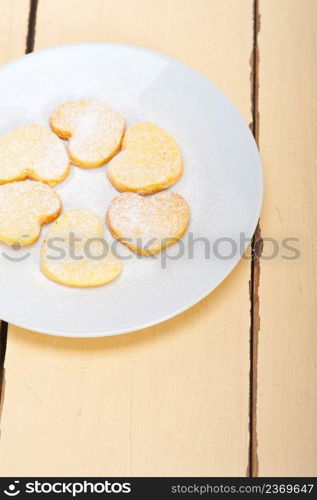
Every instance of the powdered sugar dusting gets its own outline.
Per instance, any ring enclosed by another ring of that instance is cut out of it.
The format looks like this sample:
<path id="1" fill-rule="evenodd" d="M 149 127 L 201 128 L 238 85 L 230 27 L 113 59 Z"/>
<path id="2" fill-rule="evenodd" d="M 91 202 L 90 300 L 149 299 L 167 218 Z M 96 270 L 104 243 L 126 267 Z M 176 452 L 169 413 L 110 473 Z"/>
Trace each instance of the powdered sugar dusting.
<path id="1" fill-rule="evenodd" d="M 109 159 L 119 148 L 124 130 L 124 120 L 121 115 L 107 106 L 103 103 L 97 101 L 83 100 L 79 100 L 66 103 L 58 107 L 51 115 L 50 122 L 53 129 L 60 137 L 65 138 L 71 137 L 69 141 L 68 148 L 72 161 L 77 165 L 86 167 L 99 166 Z"/>
<path id="2" fill-rule="evenodd" d="M 61 204 L 59 196 L 52 188 L 45 184 L 36 181 L 26 180 L 27 181 L 15 182 L 0 186 L 0 240 L 9 244 L 18 243 L 22 245 L 31 243 L 38 237 L 41 225 L 54 219 L 58 216 L 61 208 Z"/>
<path id="3" fill-rule="evenodd" d="M 140 243 L 146 245 L 150 252 L 155 252 L 160 250 L 164 240 L 173 239 L 178 239 L 184 232 L 187 226 L 189 217 L 189 209 L 187 203 L 182 196 L 176 193 L 167 192 L 155 195 L 149 198 L 144 198 L 136 193 L 125 193 L 118 196 L 112 200 L 108 209 L 107 218 L 110 229 L 116 237 L 122 238 L 123 244 L 127 239 L 128 246 L 141 250 Z"/>
<path id="4" fill-rule="evenodd" d="M 28 125 L 15 129 L 8 134 L 0 138 L 0 183 L 21 179 L 29 177 L 51 184 L 54 184 L 60 181 L 67 175 L 69 167 L 69 160 L 63 144 L 53 132 L 48 128 L 41 125 Z"/>
<path id="5" fill-rule="evenodd" d="M 49 229 L 46 238 L 42 244 L 41 255 L 41 268 L 44 274 L 52 280 L 65 285 L 80 287 L 89 287 L 102 285 L 114 279 L 121 271 L 121 262 L 112 253 L 107 243 L 103 238 L 103 228 L 102 223 L 98 216 L 92 212 L 82 209 L 75 209 L 67 212 L 61 216 Z M 59 244 L 57 256 L 52 250 L 47 241 L 53 238 L 58 238 Z"/>
<path id="6" fill-rule="evenodd" d="M 179 148 L 175 140 L 163 130 L 151 123 L 137 123 L 128 130 L 125 135 L 123 141 L 123 151 L 110 162 L 108 169 L 108 175 L 111 182 L 121 191 L 132 191 L 141 194 L 147 194 L 159 191 L 174 184 L 179 178 L 182 172 L 182 160 Z"/>

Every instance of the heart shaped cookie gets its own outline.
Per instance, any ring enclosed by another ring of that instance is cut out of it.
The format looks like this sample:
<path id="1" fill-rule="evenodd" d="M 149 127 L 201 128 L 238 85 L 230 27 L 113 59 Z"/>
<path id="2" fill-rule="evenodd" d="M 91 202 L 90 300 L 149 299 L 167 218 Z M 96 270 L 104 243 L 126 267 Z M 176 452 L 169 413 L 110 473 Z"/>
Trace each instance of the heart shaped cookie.
<path id="1" fill-rule="evenodd" d="M 175 140 L 167 133 L 155 125 L 148 123 L 137 123 L 126 131 L 122 145 L 122 151 L 110 161 L 107 172 L 109 179 L 114 186 L 120 191 L 126 191 L 135 192 L 144 195 L 160 191 L 174 184 L 180 178 L 182 171 L 182 160 L 179 148 Z"/>
<path id="2" fill-rule="evenodd" d="M 32 243 L 39 237 L 41 226 L 55 219 L 59 214 L 61 210 L 61 202 L 57 193 L 49 186 L 36 181 L 27 180 L 23 181 L 10 183 L 0 186 L 0 241 L 4 242 L 10 245 L 14 244 L 23 245 L 27 245 Z"/>
<path id="3" fill-rule="evenodd" d="M 120 147 L 122 138 L 124 131 L 124 118 L 118 113 L 107 106 L 103 103 L 92 100 L 79 100 L 65 103 L 61 105 L 53 111 L 50 117 L 50 124 L 53 131 L 60 137 L 64 139 L 69 139 L 68 146 L 68 150 L 71 161 L 76 165 L 81 167 L 88 168 L 96 167 L 100 166 L 110 159 L 117 151 Z"/>
<path id="4" fill-rule="evenodd" d="M 48 278 L 61 284 L 76 287 L 88 287 L 99 286 L 109 282 L 118 276 L 121 270 L 121 261 L 112 254 L 109 244 L 103 239 L 103 227 L 100 218 L 92 212 L 82 209 L 73 209 L 60 216 L 50 228 L 42 245 L 41 254 L 41 270 Z"/>
<path id="5" fill-rule="evenodd" d="M 167 246 L 177 241 L 184 233 L 188 224 L 189 218 L 189 208 L 187 203 L 183 197 L 176 193 L 167 192 L 154 195 L 153 197 L 146 198 L 134 193 L 124 193 L 114 198 L 111 202 L 108 209 L 106 217 L 107 223 L 113 236 L 135 252 L 144 255 L 150 255 L 158 252 Z"/>
<path id="6" fill-rule="evenodd" d="M 22 180 L 28 177 L 37 180 L 53 185 L 63 180 L 69 174 L 69 159 L 63 143 L 58 138 L 49 128 L 39 125 L 28 125 L 15 129 L 6 135 L 0 137 L 0 184 L 18 180 Z"/>

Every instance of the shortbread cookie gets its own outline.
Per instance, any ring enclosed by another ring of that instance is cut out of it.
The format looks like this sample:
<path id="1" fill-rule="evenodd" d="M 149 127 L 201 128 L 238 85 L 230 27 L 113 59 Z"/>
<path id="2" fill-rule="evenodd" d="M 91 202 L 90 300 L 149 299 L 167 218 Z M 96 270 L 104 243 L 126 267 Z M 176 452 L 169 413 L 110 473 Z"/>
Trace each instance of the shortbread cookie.
<path id="1" fill-rule="evenodd" d="M 68 146 L 68 150 L 71 161 L 78 166 L 88 168 L 96 167 L 100 166 L 110 159 L 119 149 L 124 131 L 124 118 L 118 113 L 107 106 L 103 103 L 91 100 L 80 100 L 64 103 L 52 112 L 50 119 L 50 124 L 53 131 L 60 137 L 64 139 L 69 139 Z"/>
<path id="2" fill-rule="evenodd" d="M 42 225 L 50 222 L 58 216 L 61 210 L 61 202 L 57 193 L 49 186 L 38 181 L 24 180 L 26 181 L 13 182 L 0 186 L 0 241 L 4 242 L 10 245 L 14 244 L 19 245 L 27 245 L 33 243 L 39 236 Z"/>
<path id="3" fill-rule="evenodd" d="M 0 184 L 18 180 L 22 180 L 28 177 L 37 180 L 53 185 L 63 180 L 69 174 L 69 159 L 63 143 L 59 139 L 49 128 L 39 125 L 28 125 L 15 129 L 6 135 L 0 137 Z"/>
<path id="4" fill-rule="evenodd" d="M 128 129 L 124 137 L 122 145 L 123 150 L 115 157 L 111 161 L 107 170 L 109 179 L 114 186 L 120 191 L 125 191 L 136 192 L 140 194 L 145 195 L 163 190 L 172 185 L 178 180 L 182 172 L 182 160 L 179 148 L 175 140 L 167 133 L 155 125 L 148 123 L 138 123 Z"/>
<path id="5" fill-rule="evenodd" d="M 92 212 L 82 209 L 73 209 L 60 216 L 50 228 L 42 245 L 41 256 L 41 270 L 50 279 L 61 284 L 76 287 L 88 287 L 99 286 L 109 282 L 118 276 L 121 270 L 121 261 L 112 254 L 109 244 L 103 239 L 103 227 L 100 218 Z"/>
<path id="6" fill-rule="evenodd" d="M 187 203 L 183 197 L 176 193 L 167 192 L 154 195 L 153 197 L 146 198 L 134 193 L 124 193 L 114 198 L 111 202 L 108 209 L 106 217 L 107 223 L 113 236 L 135 252 L 144 255 L 150 255 L 158 252 L 167 246 L 177 241 L 184 233 L 188 224 L 189 218 L 189 208 Z"/>

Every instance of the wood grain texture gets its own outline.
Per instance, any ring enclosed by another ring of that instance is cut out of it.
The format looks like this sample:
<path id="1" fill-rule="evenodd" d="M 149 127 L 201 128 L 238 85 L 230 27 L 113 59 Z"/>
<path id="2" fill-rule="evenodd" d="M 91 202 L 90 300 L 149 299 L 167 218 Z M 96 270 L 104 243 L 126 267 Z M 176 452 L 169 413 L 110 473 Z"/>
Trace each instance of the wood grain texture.
<path id="1" fill-rule="evenodd" d="M 6 360 L 6 388 L 1 427 L 0 468 L 2 475 L 93 476 L 99 475 L 244 476 L 248 465 L 249 341 L 250 316 L 249 292 L 250 262 L 242 261 L 226 281 L 212 294 L 196 306 L 174 319 L 146 330 L 118 337 L 87 340 L 66 339 L 44 336 L 10 326 Z M 92 0 L 40 0 L 36 26 L 35 49 L 73 42 L 91 41 L 120 42 L 143 46 L 177 57 L 203 73 L 221 87 L 237 105 L 247 120 L 251 121 L 250 57 L 252 49 L 252 1 L 220 0 Z"/>
<path id="2" fill-rule="evenodd" d="M 14 59 L 24 55 L 26 48 L 26 43 L 28 30 L 29 0 L 14 0 L 7 2 L 2 0 L 0 3 L 0 65 L 4 64 Z M 0 409 L 2 402 L 3 376 L 3 362 L 5 354 L 7 331 L 7 323 L 1 321 L 1 316 L 0 319 L 0 401 Z"/>
<path id="3" fill-rule="evenodd" d="M 301 255 L 298 260 L 291 261 L 280 258 L 273 260 L 264 260 L 272 251 L 272 244 L 265 241 L 261 265 L 261 273 L 259 293 L 261 322 L 259 340 L 257 427 L 258 442 L 259 476 L 317 476 L 317 435 L 316 426 L 317 404 L 316 381 L 317 372 L 316 359 L 317 342 L 316 337 L 317 270 L 316 263 L 317 239 L 315 228 L 316 224 L 317 144 L 317 102 L 316 98 L 317 78 L 316 64 L 317 56 L 317 2 L 313 0 L 260 0 L 261 27 L 259 37 L 260 65 L 259 109 L 260 115 L 260 149 L 264 167 L 265 183 L 265 199 L 261 219 L 262 236 L 276 238 L 279 242 L 286 237 L 300 238 L 300 242 L 292 245 L 300 249 Z M 292 253 L 281 251 L 285 256 Z"/>
<path id="4" fill-rule="evenodd" d="M 13 59 L 24 55 L 26 47 L 27 29 L 28 24 L 29 4 L 29 0 L 10 0 L 9 2 L 1 0 L 0 5 L 0 64 L 3 64 Z"/>

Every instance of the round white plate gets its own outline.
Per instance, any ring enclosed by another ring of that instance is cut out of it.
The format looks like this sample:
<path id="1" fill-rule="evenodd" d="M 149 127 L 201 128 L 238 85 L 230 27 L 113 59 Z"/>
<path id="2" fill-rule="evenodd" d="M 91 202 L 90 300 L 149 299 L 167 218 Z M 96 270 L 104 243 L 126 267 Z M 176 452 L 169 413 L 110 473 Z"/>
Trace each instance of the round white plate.
<path id="1" fill-rule="evenodd" d="M 80 98 L 90 98 L 102 101 L 122 113 L 128 126 L 141 121 L 153 122 L 167 131 L 177 140 L 183 155 L 184 171 L 182 178 L 170 190 L 182 194 L 190 204 L 191 216 L 189 228 L 181 243 L 174 245 L 154 258 L 148 257 L 140 258 L 121 245 L 119 251 L 124 258 L 122 274 L 114 281 L 102 287 L 87 289 L 69 288 L 50 281 L 39 271 L 39 248 L 48 227 L 43 228 L 39 241 L 34 245 L 17 250 L 0 243 L 0 318 L 16 325 L 40 332 L 68 336 L 89 337 L 118 334 L 143 328 L 163 321 L 187 309 L 211 292 L 235 266 L 253 234 L 259 215 L 262 197 L 262 179 L 259 155 L 252 135 L 246 123 L 230 101 L 209 81 L 190 68 L 171 58 L 149 51 L 129 46 L 109 44 L 80 44 L 53 48 L 33 53 L 3 67 L 0 72 L 0 135 L 27 123 L 47 124 L 51 111 L 63 102 Z M 69 178 L 55 187 L 62 199 L 64 212 L 72 208 L 85 208 L 95 211 L 104 221 L 107 206 L 117 192 L 106 178 L 107 165 L 98 168 L 87 170 L 72 166 Z"/>

